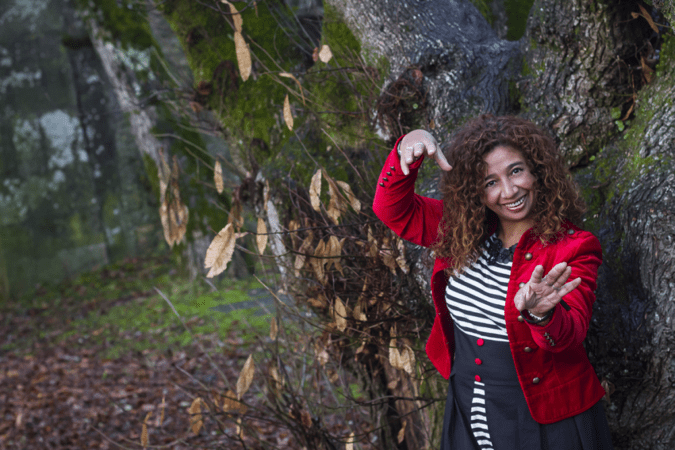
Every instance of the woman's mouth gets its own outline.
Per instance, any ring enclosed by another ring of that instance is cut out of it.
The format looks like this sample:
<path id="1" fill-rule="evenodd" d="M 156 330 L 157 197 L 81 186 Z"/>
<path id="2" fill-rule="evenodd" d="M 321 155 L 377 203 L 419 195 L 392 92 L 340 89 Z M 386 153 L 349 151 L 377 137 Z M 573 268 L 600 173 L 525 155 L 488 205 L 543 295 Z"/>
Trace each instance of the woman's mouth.
<path id="1" fill-rule="evenodd" d="M 515 202 L 503 205 L 509 210 L 512 211 L 517 211 L 521 208 L 525 201 L 526 196 L 524 196 Z"/>

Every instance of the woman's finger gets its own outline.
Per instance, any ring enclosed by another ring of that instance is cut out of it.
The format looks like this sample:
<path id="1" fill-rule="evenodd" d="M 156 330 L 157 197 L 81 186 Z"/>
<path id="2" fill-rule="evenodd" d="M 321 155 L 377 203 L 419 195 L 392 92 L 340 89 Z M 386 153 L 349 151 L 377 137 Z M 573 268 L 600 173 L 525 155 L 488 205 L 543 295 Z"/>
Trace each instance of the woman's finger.
<path id="1" fill-rule="evenodd" d="M 433 156 L 440 168 L 445 171 L 449 171 L 453 168 L 452 167 L 448 162 L 445 156 L 442 151 L 437 151 L 437 152 L 433 154 Z"/>
<path id="2" fill-rule="evenodd" d="M 567 266 L 567 262 L 562 262 L 555 265 L 549 272 L 546 277 L 546 281 L 549 285 L 553 286 L 563 275 L 566 270 Z"/>
<path id="3" fill-rule="evenodd" d="M 556 292 L 561 300 L 563 296 L 564 296 L 571 292 L 575 289 L 580 285 L 582 281 L 580 277 L 579 277 L 564 285 L 564 286 L 560 288 L 560 290 Z"/>
<path id="4" fill-rule="evenodd" d="M 544 269 L 542 265 L 537 265 L 533 271 L 530 278 L 529 283 L 536 284 L 538 284 L 542 282 L 543 272 L 544 274 Z"/>
<path id="5" fill-rule="evenodd" d="M 414 144 L 413 155 L 416 159 L 420 157 L 424 154 L 425 148 L 425 144 L 421 142 L 418 142 Z"/>
<path id="6" fill-rule="evenodd" d="M 403 174 L 407 176 L 409 173 L 408 162 L 407 162 L 409 158 L 408 157 L 409 153 L 408 151 L 404 149 L 401 153 L 400 159 L 400 163 Z"/>

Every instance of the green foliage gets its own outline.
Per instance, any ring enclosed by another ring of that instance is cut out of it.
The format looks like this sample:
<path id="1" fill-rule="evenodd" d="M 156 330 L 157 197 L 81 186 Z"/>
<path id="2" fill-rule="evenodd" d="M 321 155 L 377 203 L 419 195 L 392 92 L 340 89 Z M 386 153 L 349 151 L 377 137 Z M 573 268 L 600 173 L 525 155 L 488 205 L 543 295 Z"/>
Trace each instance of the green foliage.
<path id="1" fill-rule="evenodd" d="M 490 4 L 491 2 L 487 0 L 470 0 L 472 4 L 476 7 L 483 17 L 487 20 L 489 24 L 493 26 L 494 18 Z"/>

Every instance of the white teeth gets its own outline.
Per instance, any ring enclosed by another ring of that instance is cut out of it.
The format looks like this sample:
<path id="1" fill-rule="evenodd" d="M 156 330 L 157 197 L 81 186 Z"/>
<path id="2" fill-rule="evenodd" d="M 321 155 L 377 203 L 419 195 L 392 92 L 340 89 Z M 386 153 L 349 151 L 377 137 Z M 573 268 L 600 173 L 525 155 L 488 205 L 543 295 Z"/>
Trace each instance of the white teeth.
<path id="1" fill-rule="evenodd" d="M 525 198 L 526 197 L 522 197 L 521 199 L 515 202 L 510 204 L 506 204 L 505 206 L 509 208 L 511 208 L 516 207 L 520 205 L 524 202 Z"/>

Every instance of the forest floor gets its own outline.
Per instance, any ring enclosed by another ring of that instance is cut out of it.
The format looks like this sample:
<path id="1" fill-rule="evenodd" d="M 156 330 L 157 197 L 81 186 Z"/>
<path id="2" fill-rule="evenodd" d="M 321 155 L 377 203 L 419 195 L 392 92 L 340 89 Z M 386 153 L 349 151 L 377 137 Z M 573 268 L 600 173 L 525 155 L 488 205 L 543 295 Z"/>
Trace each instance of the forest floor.
<path id="1" fill-rule="evenodd" d="M 204 419 L 202 428 L 195 434 L 191 428 L 188 410 L 198 393 L 205 398 L 211 393 L 232 389 L 249 354 L 260 350 L 268 336 L 271 317 L 264 303 L 261 308 L 250 298 L 266 291 L 256 280 L 234 281 L 223 280 L 215 286 L 204 279 L 193 281 L 177 274 L 168 257 L 129 260 L 97 269 L 54 287 L 40 287 L 32 294 L 0 308 L 0 449 L 76 449 L 141 448 L 144 421 L 147 428 L 148 448 L 190 449 L 195 448 L 242 448 L 234 429 L 219 428 L 217 421 Z M 256 442 L 278 443 L 277 448 L 293 448 L 289 431 L 254 422 L 255 435 L 244 438 L 248 448 L 258 448 Z M 262 391 L 250 395 L 250 405 L 265 401 Z M 234 306 L 226 314 L 209 308 L 226 304 Z M 184 327 L 164 297 L 170 300 L 185 322 Z"/>

